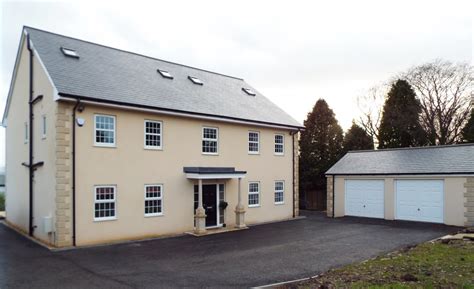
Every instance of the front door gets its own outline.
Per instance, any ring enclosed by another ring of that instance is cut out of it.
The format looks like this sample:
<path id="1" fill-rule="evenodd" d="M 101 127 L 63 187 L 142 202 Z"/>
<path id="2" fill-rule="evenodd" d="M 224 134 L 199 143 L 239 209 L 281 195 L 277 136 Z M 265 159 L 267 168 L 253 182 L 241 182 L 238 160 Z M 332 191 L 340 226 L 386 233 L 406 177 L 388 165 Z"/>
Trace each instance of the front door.
<path id="1" fill-rule="evenodd" d="M 218 210 L 217 197 L 217 187 L 214 183 L 213 185 L 202 185 L 203 207 L 205 209 L 206 217 L 206 227 L 211 227 L 217 225 L 217 214 Z M 197 209 L 197 186 L 195 186 L 195 204 L 194 209 Z"/>
<path id="2" fill-rule="evenodd" d="M 206 214 L 206 227 L 216 226 L 217 224 L 217 194 L 216 189 L 217 189 L 216 185 L 203 185 L 203 206 L 205 210 Z"/>

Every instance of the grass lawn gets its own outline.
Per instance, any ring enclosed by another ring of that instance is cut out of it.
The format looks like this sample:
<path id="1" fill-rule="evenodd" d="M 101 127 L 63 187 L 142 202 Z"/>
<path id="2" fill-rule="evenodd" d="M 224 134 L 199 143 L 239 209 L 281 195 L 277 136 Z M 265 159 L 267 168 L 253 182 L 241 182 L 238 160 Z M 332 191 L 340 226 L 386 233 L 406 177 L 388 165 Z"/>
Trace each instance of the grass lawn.
<path id="1" fill-rule="evenodd" d="M 360 263 L 332 270 L 315 278 L 295 284 L 285 285 L 286 288 L 409 288 L 474 288 L 474 242 L 470 241 L 457 240 L 444 244 L 440 242 L 426 243 L 382 256 Z"/>

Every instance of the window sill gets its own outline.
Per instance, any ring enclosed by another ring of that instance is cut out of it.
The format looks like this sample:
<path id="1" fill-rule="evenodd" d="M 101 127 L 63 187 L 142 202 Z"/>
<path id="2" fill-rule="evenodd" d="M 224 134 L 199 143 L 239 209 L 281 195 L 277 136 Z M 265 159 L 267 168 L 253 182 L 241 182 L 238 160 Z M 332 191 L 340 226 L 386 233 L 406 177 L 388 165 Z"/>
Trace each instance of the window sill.
<path id="1" fill-rule="evenodd" d="M 117 220 L 117 217 L 109 217 L 105 218 L 94 218 L 94 222 L 100 222 L 109 221 L 113 221 Z"/>
<path id="2" fill-rule="evenodd" d="M 283 205 L 286 203 L 282 202 L 276 202 L 273 204 L 278 205 Z"/>
<path id="3" fill-rule="evenodd" d="M 162 213 L 158 213 L 160 214 L 145 214 L 144 216 L 145 218 L 160 217 L 165 215 Z"/>
<path id="4" fill-rule="evenodd" d="M 260 153 L 258 152 L 248 152 L 249 155 L 260 155 Z"/>
<path id="5" fill-rule="evenodd" d="M 284 156 L 284 153 L 274 153 L 274 156 Z"/>
<path id="6" fill-rule="evenodd" d="M 257 208 L 261 207 L 261 205 L 248 205 L 248 208 Z"/>
<path id="7" fill-rule="evenodd" d="M 94 147 L 103 148 L 117 148 L 117 146 L 115 144 L 113 145 L 97 144 L 94 144 Z"/>
<path id="8" fill-rule="evenodd" d="M 164 149 L 161 147 L 149 147 L 145 146 L 144 149 L 145 150 L 161 151 Z"/>
<path id="9" fill-rule="evenodd" d="M 217 153 L 208 153 L 202 152 L 202 155 L 216 156 L 220 155 Z"/>

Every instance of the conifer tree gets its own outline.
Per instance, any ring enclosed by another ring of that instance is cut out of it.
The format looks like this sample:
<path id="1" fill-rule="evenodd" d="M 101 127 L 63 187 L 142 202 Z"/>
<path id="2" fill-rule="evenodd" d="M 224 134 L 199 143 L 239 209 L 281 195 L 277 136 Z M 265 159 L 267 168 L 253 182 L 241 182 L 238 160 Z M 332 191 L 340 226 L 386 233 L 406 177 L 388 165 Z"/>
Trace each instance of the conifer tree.
<path id="1" fill-rule="evenodd" d="M 468 143 L 474 143 L 474 107 L 471 111 L 470 117 L 468 121 L 465 125 L 462 130 L 462 136 L 463 142 Z"/>
<path id="2" fill-rule="evenodd" d="M 382 118 L 380 126 L 378 139 L 379 143 L 379 148 L 393 148 L 419 146 L 423 145 L 427 143 L 426 135 L 420 123 L 421 104 L 417 99 L 415 92 L 407 81 L 398 79 L 391 87 L 384 105 L 383 110 Z"/>
<path id="3" fill-rule="evenodd" d="M 335 117 L 334 112 L 329 107 L 325 100 L 319 99 L 314 106 L 312 111 L 308 115 L 304 123 L 305 129 L 301 134 L 300 143 L 300 161 L 299 165 L 300 181 L 300 190 L 304 199 L 305 193 L 315 190 L 326 191 L 326 180 L 325 173 L 342 155 L 343 131 Z M 321 205 L 325 208 L 325 203 Z"/>
<path id="4" fill-rule="evenodd" d="M 344 137 L 343 147 L 345 152 L 353 150 L 369 150 L 374 149 L 374 145 L 373 140 L 367 132 L 363 128 L 359 126 L 353 121 L 351 128 L 347 132 Z"/>

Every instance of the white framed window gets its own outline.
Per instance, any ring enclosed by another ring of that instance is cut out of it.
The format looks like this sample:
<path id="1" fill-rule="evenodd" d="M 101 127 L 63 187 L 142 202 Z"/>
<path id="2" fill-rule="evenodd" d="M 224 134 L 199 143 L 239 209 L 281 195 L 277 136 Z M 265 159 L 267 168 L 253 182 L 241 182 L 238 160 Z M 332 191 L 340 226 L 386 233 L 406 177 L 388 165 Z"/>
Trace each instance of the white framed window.
<path id="1" fill-rule="evenodd" d="M 47 130 L 47 122 L 46 115 L 42 115 L 42 139 L 45 139 L 46 138 Z"/>
<path id="2" fill-rule="evenodd" d="M 274 151 L 275 155 L 283 155 L 284 153 L 284 135 L 282 134 L 275 134 L 275 142 Z"/>
<path id="3" fill-rule="evenodd" d="M 251 154 L 259 154 L 259 132 L 253 131 L 249 131 L 248 136 L 248 153 Z"/>
<path id="4" fill-rule="evenodd" d="M 144 145 L 146 149 L 162 149 L 162 122 L 159 121 L 145 120 L 144 125 Z"/>
<path id="5" fill-rule="evenodd" d="M 29 129 L 28 122 L 25 122 L 24 125 L 24 142 L 25 144 L 28 143 L 29 139 Z"/>
<path id="6" fill-rule="evenodd" d="M 284 202 L 284 181 L 275 181 L 274 192 L 274 200 L 275 204 L 283 204 Z"/>
<path id="7" fill-rule="evenodd" d="M 148 217 L 149 216 L 158 216 L 163 214 L 163 186 L 161 185 L 145 185 L 145 192 L 144 211 L 144 215 Z"/>
<path id="8" fill-rule="evenodd" d="M 256 207 L 260 206 L 260 196 L 259 191 L 260 183 L 258 182 L 249 182 L 248 187 L 248 207 Z"/>
<path id="9" fill-rule="evenodd" d="M 116 186 L 110 185 L 106 186 L 94 186 L 94 220 L 97 221 L 112 220 L 116 219 Z"/>
<path id="10" fill-rule="evenodd" d="M 218 128 L 207 127 L 203 127 L 202 142 L 202 153 L 205 154 L 217 155 L 218 153 Z"/>
<path id="11" fill-rule="evenodd" d="M 116 133 L 115 116 L 105 115 L 94 115 L 94 125 L 95 129 L 94 138 L 94 145 L 97 146 L 111 147 L 115 147 L 116 143 Z"/>

